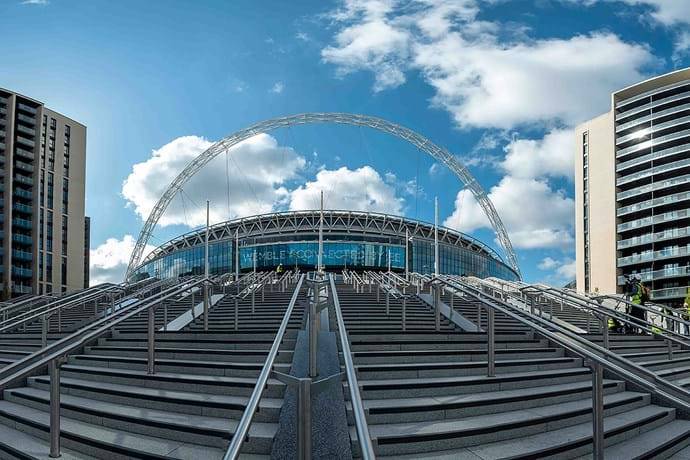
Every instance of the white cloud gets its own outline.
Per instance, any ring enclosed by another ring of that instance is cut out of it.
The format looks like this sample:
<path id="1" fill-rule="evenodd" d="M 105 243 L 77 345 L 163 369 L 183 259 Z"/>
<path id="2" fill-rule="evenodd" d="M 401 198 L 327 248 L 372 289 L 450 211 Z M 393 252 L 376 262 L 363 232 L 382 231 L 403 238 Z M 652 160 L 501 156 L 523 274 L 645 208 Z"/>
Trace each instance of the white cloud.
<path id="1" fill-rule="evenodd" d="M 550 257 L 546 257 L 538 264 L 538 268 L 543 271 L 553 272 L 547 277 L 547 282 L 551 284 L 563 285 L 574 280 L 576 276 L 576 261 L 568 257 L 560 260 L 557 260 Z"/>
<path id="2" fill-rule="evenodd" d="M 506 156 L 500 166 L 512 176 L 523 178 L 534 178 L 546 176 L 572 178 L 574 171 L 574 131 L 567 129 L 562 130 L 554 130 L 546 134 L 542 140 L 522 139 L 515 139 L 505 147 Z"/>
<path id="3" fill-rule="evenodd" d="M 48 5 L 50 1 L 46 0 L 24 0 L 20 3 L 27 5 Z"/>
<path id="4" fill-rule="evenodd" d="M 401 215 L 403 200 L 396 197 L 395 188 L 384 180 L 379 173 L 369 166 L 364 166 L 353 171 L 344 166 L 336 170 L 322 170 L 317 173 L 315 181 L 311 181 L 297 188 L 291 192 L 289 209 L 294 210 L 319 209 L 320 191 L 324 191 L 324 207 L 328 209 L 355 210 L 387 213 Z"/>
<path id="5" fill-rule="evenodd" d="M 435 90 L 433 103 L 451 113 L 459 126 L 508 128 L 524 124 L 550 123 L 556 120 L 571 125 L 607 109 L 611 91 L 644 78 L 642 68 L 657 61 L 646 47 L 625 42 L 612 33 L 596 33 L 565 38 L 531 40 L 522 36 L 523 30 L 511 37 L 508 28 L 501 25 L 477 20 L 478 3 L 474 1 L 443 1 L 417 0 L 410 2 L 371 0 L 346 0 L 342 9 L 335 12 L 332 17 L 340 27 L 333 45 L 322 50 L 323 61 L 335 64 L 339 75 L 364 70 L 372 72 L 375 78 L 374 91 L 400 86 L 405 80 L 405 71 L 418 70 Z M 499 30 L 509 38 L 499 41 Z"/>
<path id="6" fill-rule="evenodd" d="M 123 281 L 130 256 L 134 248 L 135 240 L 132 235 L 126 234 L 120 241 L 116 238 L 109 238 L 102 244 L 96 248 L 90 250 L 90 285 L 94 285 L 106 282 L 119 283 Z M 144 256 L 154 249 L 154 246 L 147 245 L 144 250 Z"/>
<path id="7" fill-rule="evenodd" d="M 289 193 L 285 186 L 286 182 L 296 177 L 306 164 L 306 160 L 289 147 L 279 146 L 275 138 L 266 134 L 259 134 L 231 148 L 228 155 L 220 154 L 203 168 L 183 186 L 184 193 L 178 195 L 171 203 L 159 222 L 161 226 L 179 224 L 197 226 L 205 223 L 205 200 L 211 200 L 211 221 L 216 222 L 236 217 L 271 212 L 288 198 Z M 185 136 L 176 139 L 154 151 L 149 159 L 133 166 L 132 171 L 123 184 L 122 193 L 124 197 L 142 219 L 146 219 L 154 206 L 172 181 L 189 162 L 213 144 L 198 136 Z M 228 187 L 230 199 L 228 204 Z"/>
<path id="8" fill-rule="evenodd" d="M 574 201 L 561 190 L 553 191 L 546 181 L 529 178 L 520 178 L 505 175 L 498 184 L 491 188 L 488 194 L 509 234 L 514 247 L 525 249 L 567 247 L 573 244 L 572 230 L 574 215 Z M 444 221 L 444 225 L 465 232 L 470 232 L 479 228 L 491 228 L 489 221 L 469 190 L 462 190 L 457 194 L 453 213 Z"/>
<path id="9" fill-rule="evenodd" d="M 640 5 L 649 7 L 649 15 L 656 21 L 666 26 L 671 26 L 679 24 L 690 24 L 690 6 L 687 0 L 621 0 L 625 3 L 634 6 Z"/>
<path id="10" fill-rule="evenodd" d="M 304 42 L 309 42 L 311 39 L 311 37 L 305 32 L 300 31 L 296 33 L 295 37 L 299 40 L 303 41 Z"/>
<path id="11" fill-rule="evenodd" d="M 538 264 L 538 268 L 541 270 L 550 270 L 560 265 L 559 262 L 550 257 L 546 257 Z"/>
<path id="12" fill-rule="evenodd" d="M 271 92 L 277 94 L 279 94 L 283 92 L 284 88 L 284 83 L 282 82 L 276 82 L 272 87 L 270 91 Z"/>
<path id="13" fill-rule="evenodd" d="M 335 20 L 350 23 L 335 36 L 336 45 L 327 47 L 322 52 L 323 61 L 338 64 L 338 74 L 342 76 L 363 69 L 370 70 L 375 73 L 374 91 L 378 91 L 400 85 L 406 80 L 401 68 L 408 57 L 409 33 L 405 30 L 390 24 L 386 15 L 391 12 L 393 2 L 382 0 L 346 0 L 343 8 L 332 15 Z"/>

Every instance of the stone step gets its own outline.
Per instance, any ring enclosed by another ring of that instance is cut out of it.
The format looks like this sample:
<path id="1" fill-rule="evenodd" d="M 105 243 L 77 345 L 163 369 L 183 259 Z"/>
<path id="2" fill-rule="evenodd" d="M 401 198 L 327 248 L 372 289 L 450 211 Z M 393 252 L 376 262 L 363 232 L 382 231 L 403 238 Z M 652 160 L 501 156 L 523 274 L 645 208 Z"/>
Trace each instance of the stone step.
<path id="1" fill-rule="evenodd" d="M 404 423 L 369 425 L 372 440 L 376 440 L 381 455 L 420 453 L 436 450 L 454 449 L 516 438 L 521 438 L 547 430 L 591 422 L 591 398 L 535 408 L 528 411 L 520 410 L 483 415 L 455 420 L 430 421 L 422 423 Z M 607 417 L 649 405 L 650 395 L 627 391 L 604 395 L 604 409 Z M 673 413 L 672 409 L 659 408 L 660 412 L 667 411 Z"/>

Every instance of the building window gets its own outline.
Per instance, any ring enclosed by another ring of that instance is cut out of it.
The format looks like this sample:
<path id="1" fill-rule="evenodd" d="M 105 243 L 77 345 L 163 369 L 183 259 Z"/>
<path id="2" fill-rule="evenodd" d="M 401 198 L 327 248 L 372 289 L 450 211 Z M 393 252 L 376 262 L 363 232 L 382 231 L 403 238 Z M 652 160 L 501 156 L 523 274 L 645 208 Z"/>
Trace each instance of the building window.
<path id="1" fill-rule="evenodd" d="M 47 227 L 46 250 L 52 252 L 53 232 L 53 212 L 49 210 L 47 213 Z M 50 277 L 47 278 L 50 279 Z"/>
<path id="2" fill-rule="evenodd" d="M 68 220 L 67 216 L 62 215 L 62 255 L 65 256 L 67 255 L 68 229 Z"/>
<path id="3" fill-rule="evenodd" d="M 54 185 L 54 174 L 50 172 L 48 173 L 47 192 L 47 206 L 49 209 L 53 209 Z"/>
<path id="4" fill-rule="evenodd" d="M 66 257 L 62 257 L 61 264 L 61 283 L 64 285 L 68 284 L 67 283 L 67 259 Z"/>
<path id="5" fill-rule="evenodd" d="M 67 178 L 63 178 L 62 191 L 62 211 L 63 215 L 68 213 L 68 208 L 69 186 L 69 182 Z"/>

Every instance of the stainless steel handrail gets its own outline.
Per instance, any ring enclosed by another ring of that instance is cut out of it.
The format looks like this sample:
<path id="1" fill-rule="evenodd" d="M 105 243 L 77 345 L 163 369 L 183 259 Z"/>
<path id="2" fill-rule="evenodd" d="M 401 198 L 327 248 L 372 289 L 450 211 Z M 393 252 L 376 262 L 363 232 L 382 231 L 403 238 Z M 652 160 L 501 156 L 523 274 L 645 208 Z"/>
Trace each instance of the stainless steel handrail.
<path id="1" fill-rule="evenodd" d="M 244 412 L 233 435 L 231 443 L 224 456 L 224 460 L 234 460 L 238 458 L 240 454 L 242 446 L 249 431 L 252 422 L 269 379 L 273 370 L 274 363 L 276 358 L 301 288 L 305 276 L 303 273 L 299 279 L 278 331 L 275 337 L 272 345 L 253 391 L 250 397 Z"/>
<path id="2" fill-rule="evenodd" d="M 660 377 L 649 370 L 610 351 L 590 341 L 584 337 L 543 318 L 521 310 L 517 313 L 513 311 L 516 307 L 506 303 L 476 288 L 461 282 L 437 278 L 436 282 L 443 283 L 452 289 L 451 294 L 455 295 L 460 291 L 480 301 L 483 305 L 508 316 L 568 350 L 588 360 L 598 363 L 616 374 L 662 396 L 670 398 L 680 404 L 686 409 L 690 409 L 690 392 Z"/>
<path id="3" fill-rule="evenodd" d="M 644 330 L 649 333 L 664 338 L 682 346 L 690 348 L 690 339 L 674 331 L 646 320 L 640 319 L 623 312 L 607 307 L 593 299 L 562 291 L 554 288 L 530 285 L 524 290 L 533 289 L 541 292 L 567 296 L 573 302 L 578 302 L 581 307 L 586 308 L 601 315 L 606 315 L 637 328 Z M 613 297 L 614 300 L 641 308 L 649 312 L 686 326 L 690 328 L 690 322 L 678 319 L 678 318 L 646 307 L 642 305 L 638 305 L 624 299 Z M 600 296 L 603 298 L 607 296 Z"/>
<path id="4" fill-rule="evenodd" d="M 200 279 L 181 287 L 176 286 L 126 307 L 106 317 L 102 318 L 63 338 L 0 370 L 0 391 L 4 390 L 11 383 L 33 372 L 39 367 L 58 357 L 67 355 L 87 342 L 96 339 L 122 322 L 166 300 L 207 281 L 206 279 Z"/>
<path id="5" fill-rule="evenodd" d="M 338 328 L 348 384 L 357 435 L 362 457 L 366 460 L 374 459 L 376 458 L 371 438 L 369 431 L 356 373 L 352 359 L 350 345 L 341 310 L 333 275 L 330 275 L 330 283 L 333 307 L 335 311 Z"/>
<path id="6" fill-rule="evenodd" d="M 4 322 L 0 323 L 0 333 L 7 332 L 23 325 L 41 318 L 45 315 L 49 315 L 56 311 L 77 305 L 94 301 L 114 291 L 119 291 L 121 288 L 113 286 L 100 290 L 94 292 L 90 292 L 82 297 L 67 300 L 63 299 L 41 306 L 31 311 L 16 316 Z M 41 309 L 41 311 L 35 311 Z"/>

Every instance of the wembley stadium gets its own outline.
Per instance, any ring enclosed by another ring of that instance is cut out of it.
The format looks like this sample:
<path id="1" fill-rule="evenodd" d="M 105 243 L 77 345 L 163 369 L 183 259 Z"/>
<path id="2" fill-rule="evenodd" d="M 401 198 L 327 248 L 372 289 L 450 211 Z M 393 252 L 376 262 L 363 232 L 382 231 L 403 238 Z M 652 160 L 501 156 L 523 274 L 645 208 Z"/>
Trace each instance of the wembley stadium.
<path id="1" fill-rule="evenodd" d="M 329 210 L 323 212 L 323 267 L 329 271 L 352 270 L 386 270 L 429 274 L 434 272 L 434 254 L 435 226 L 431 224 L 402 217 L 368 212 L 340 211 Z M 209 270 L 211 274 L 242 273 L 257 270 L 274 270 L 280 267 L 304 271 L 313 270 L 317 266 L 320 211 L 295 211 L 252 216 L 220 223 L 209 227 Z M 438 227 L 440 274 L 503 278 L 509 280 L 518 280 L 518 274 L 492 249 L 477 239 L 445 227 Z M 129 274 L 129 282 L 151 277 L 163 279 L 204 273 L 206 229 L 202 228 L 178 237 L 156 248 Z"/>

